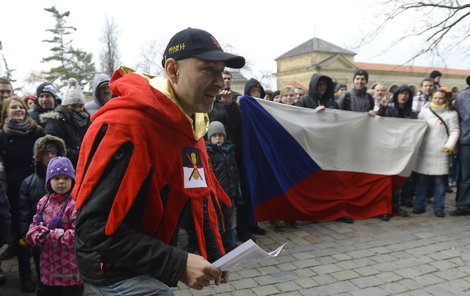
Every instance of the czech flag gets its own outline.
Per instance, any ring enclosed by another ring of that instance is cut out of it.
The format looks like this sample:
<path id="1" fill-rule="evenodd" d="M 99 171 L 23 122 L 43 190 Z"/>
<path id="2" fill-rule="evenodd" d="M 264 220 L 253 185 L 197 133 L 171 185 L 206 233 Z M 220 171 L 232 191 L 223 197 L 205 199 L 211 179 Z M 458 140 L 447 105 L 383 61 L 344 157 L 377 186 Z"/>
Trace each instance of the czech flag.
<path id="1" fill-rule="evenodd" d="M 276 219 L 313 221 L 334 220 L 348 215 L 355 219 L 365 219 L 383 214 L 392 214 L 392 190 L 402 181 L 411 174 L 427 125 L 425 121 L 395 118 L 371 117 L 364 113 L 328 109 L 318 113 L 314 110 L 243 96 L 240 101 L 243 116 L 242 129 L 243 143 L 242 152 L 249 197 L 254 213 L 256 221 L 267 221 Z"/>

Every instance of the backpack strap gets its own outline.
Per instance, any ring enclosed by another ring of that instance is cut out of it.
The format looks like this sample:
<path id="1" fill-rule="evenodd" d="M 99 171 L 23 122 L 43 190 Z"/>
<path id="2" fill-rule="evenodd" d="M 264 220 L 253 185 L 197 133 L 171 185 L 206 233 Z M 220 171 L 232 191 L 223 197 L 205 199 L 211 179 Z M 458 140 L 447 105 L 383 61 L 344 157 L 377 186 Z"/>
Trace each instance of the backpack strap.
<path id="1" fill-rule="evenodd" d="M 430 107 L 429 106 L 430 111 L 443 123 L 446 130 L 446 131 L 448 138 L 450 134 L 449 135 L 449 130 L 447 125 L 445 121 Z"/>

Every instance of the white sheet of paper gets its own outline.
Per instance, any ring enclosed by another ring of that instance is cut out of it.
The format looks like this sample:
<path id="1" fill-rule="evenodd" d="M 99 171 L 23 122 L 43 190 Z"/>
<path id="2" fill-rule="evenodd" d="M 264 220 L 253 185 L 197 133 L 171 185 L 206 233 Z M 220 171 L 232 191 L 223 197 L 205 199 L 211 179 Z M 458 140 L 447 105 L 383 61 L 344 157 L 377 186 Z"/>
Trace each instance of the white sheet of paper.
<path id="1" fill-rule="evenodd" d="M 224 271 L 234 271 L 242 269 L 251 267 L 263 260 L 267 258 L 275 257 L 279 255 L 286 243 L 283 244 L 275 250 L 269 253 L 260 248 L 254 241 L 250 239 L 225 255 L 216 261 L 211 264 Z"/>

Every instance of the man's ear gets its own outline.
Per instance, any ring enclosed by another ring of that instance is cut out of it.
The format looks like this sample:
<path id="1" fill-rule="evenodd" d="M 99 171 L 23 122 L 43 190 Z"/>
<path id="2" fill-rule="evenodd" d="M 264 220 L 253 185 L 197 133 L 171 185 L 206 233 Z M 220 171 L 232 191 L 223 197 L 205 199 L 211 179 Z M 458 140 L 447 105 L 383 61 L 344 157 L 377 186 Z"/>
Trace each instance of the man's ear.
<path id="1" fill-rule="evenodd" d="M 165 70 L 164 68 L 167 78 L 173 83 L 177 83 L 178 77 L 178 66 L 177 61 L 172 58 L 170 58 L 165 61 Z"/>

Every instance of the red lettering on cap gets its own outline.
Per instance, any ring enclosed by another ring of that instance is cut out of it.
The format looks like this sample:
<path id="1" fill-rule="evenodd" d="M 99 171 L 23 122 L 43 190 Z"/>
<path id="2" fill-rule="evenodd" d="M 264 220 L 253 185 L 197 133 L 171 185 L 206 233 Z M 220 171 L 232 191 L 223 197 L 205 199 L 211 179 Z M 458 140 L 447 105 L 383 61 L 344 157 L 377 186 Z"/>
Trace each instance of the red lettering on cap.
<path id="1" fill-rule="evenodd" d="M 211 38 L 213 42 L 217 47 L 221 48 L 221 47 L 218 41 L 212 36 L 211 37 Z"/>

